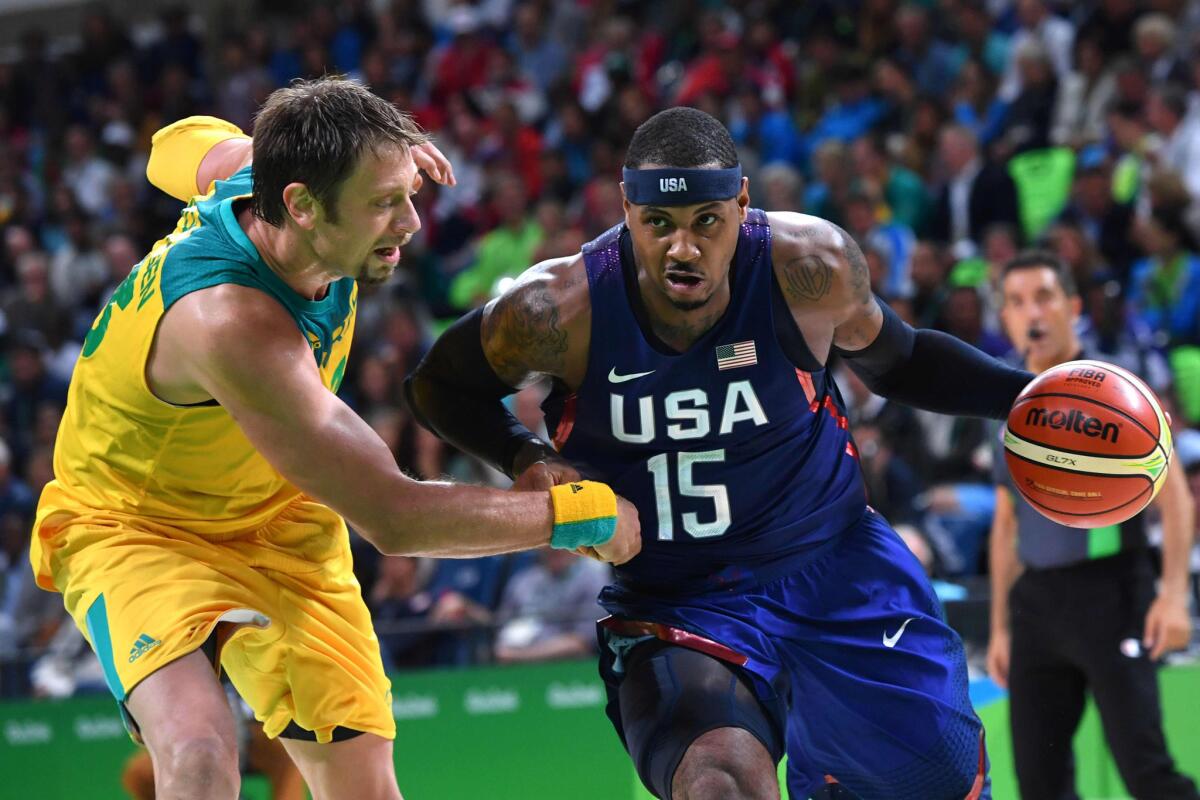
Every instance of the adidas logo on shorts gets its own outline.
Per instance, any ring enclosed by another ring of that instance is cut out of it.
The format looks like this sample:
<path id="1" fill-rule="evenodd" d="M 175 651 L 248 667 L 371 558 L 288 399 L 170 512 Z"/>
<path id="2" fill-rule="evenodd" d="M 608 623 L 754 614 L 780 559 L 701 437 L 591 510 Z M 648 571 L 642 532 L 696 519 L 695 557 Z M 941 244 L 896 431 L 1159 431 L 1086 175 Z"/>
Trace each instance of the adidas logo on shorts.
<path id="1" fill-rule="evenodd" d="M 155 647 L 161 645 L 161 641 L 152 637 L 143 632 L 138 638 L 131 649 L 129 659 L 130 663 L 134 662 L 139 657 Z"/>

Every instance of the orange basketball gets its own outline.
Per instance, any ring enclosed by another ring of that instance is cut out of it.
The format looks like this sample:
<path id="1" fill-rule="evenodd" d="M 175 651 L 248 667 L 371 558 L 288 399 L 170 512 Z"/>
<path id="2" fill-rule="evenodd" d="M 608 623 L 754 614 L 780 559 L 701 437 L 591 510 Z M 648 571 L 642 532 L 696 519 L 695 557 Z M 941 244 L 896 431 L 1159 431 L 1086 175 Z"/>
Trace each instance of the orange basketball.
<path id="1" fill-rule="evenodd" d="M 1082 360 L 1064 363 L 1042 373 L 1021 392 L 1009 414 L 1004 439 L 1006 462 L 1017 487 L 1024 499 L 1048 519 L 1076 528 L 1098 528 L 1123 522 L 1144 509 L 1160 490 L 1171 457 L 1172 441 L 1167 421 L 1152 391 L 1139 378 L 1117 366 L 1098 361 Z"/>

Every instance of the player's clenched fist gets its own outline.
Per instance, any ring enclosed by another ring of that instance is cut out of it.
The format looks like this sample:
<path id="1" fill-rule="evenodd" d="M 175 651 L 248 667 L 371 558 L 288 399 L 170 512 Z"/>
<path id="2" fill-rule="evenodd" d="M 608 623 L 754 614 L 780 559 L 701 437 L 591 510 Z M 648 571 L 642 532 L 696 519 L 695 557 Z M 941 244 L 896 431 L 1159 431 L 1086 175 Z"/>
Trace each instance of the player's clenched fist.
<path id="1" fill-rule="evenodd" d="M 607 543 L 592 547 L 599 558 L 615 565 L 620 565 L 632 559 L 640 552 L 642 544 L 639 516 L 636 507 L 624 498 L 617 497 L 618 508 L 616 532 Z"/>

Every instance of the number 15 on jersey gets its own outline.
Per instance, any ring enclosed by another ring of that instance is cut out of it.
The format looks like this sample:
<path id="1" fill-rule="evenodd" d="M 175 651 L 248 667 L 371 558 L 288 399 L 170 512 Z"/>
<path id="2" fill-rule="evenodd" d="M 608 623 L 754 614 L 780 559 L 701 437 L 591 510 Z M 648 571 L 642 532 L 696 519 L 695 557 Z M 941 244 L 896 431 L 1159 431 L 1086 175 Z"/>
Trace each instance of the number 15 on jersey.
<path id="1" fill-rule="evenodd" d="M 715 518 L 709 521 L 701 521 L 699 513 L 687 512 L 681 514 L 683 530 L 693 538 L 710 538 L 722 535 L 729 527 L 731 522 L 728 490 L 724 484 L 696 484 L 693 480 L 693 465 L 700 463 L 723 463 L 725 459 L 725 449 L 691 452 L 663 453 L 650 458 L 646 467 L 653 477 L 657 510 L 659 540 L 673 540 L 675 516 L 671 482 L 674 473 L 677 492 L 680 497 L 709 498 L 715 507 Z M 672 460 L 676 464 L 672 470 Z"/>

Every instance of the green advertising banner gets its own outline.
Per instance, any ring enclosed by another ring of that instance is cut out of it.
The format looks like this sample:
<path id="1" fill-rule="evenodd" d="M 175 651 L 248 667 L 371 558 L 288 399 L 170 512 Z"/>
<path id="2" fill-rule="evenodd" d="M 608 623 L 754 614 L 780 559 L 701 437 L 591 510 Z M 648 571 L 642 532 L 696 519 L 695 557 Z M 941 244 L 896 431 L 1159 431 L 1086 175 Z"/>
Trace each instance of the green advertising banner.
<path id="1" fill-rule="evenodd" d="M 393 710 L 399 727 L 396 748 L 397 773 L 406 800 L 559 800 L 641 800 L 647 797 L 603 712 L 604 693 L 592 662 L 569 662 L 517 667 L 495 667 L 397 674 L 393 679 Z M 126 735 L 112 700 L 100 695 L 61 701 L 0 702 L 0 797 L 4 800 L 123 800 L 119 777 L 124 763 L 136 750 Z M 1195 721 L 1200 705 L 1200 665 L 1166 668 L 1161 675 L 1168 740 L 1177 762 L 1186 773 L 1200 779 L 1200 728 Z M 1126 798 L 1125 791 L 1106 751 L 1097 715 L 1090 708 L 1076 740 L 1080 792 L 1084 798 Z M 1016 800 L 1004 694 L 984 683 L 974 687 L 978 710 L 987 727 L 995 800 Z M 269 800 L 266 785 L 262 778 L 249 777 L 242 793 L 249 800 Z"/>

